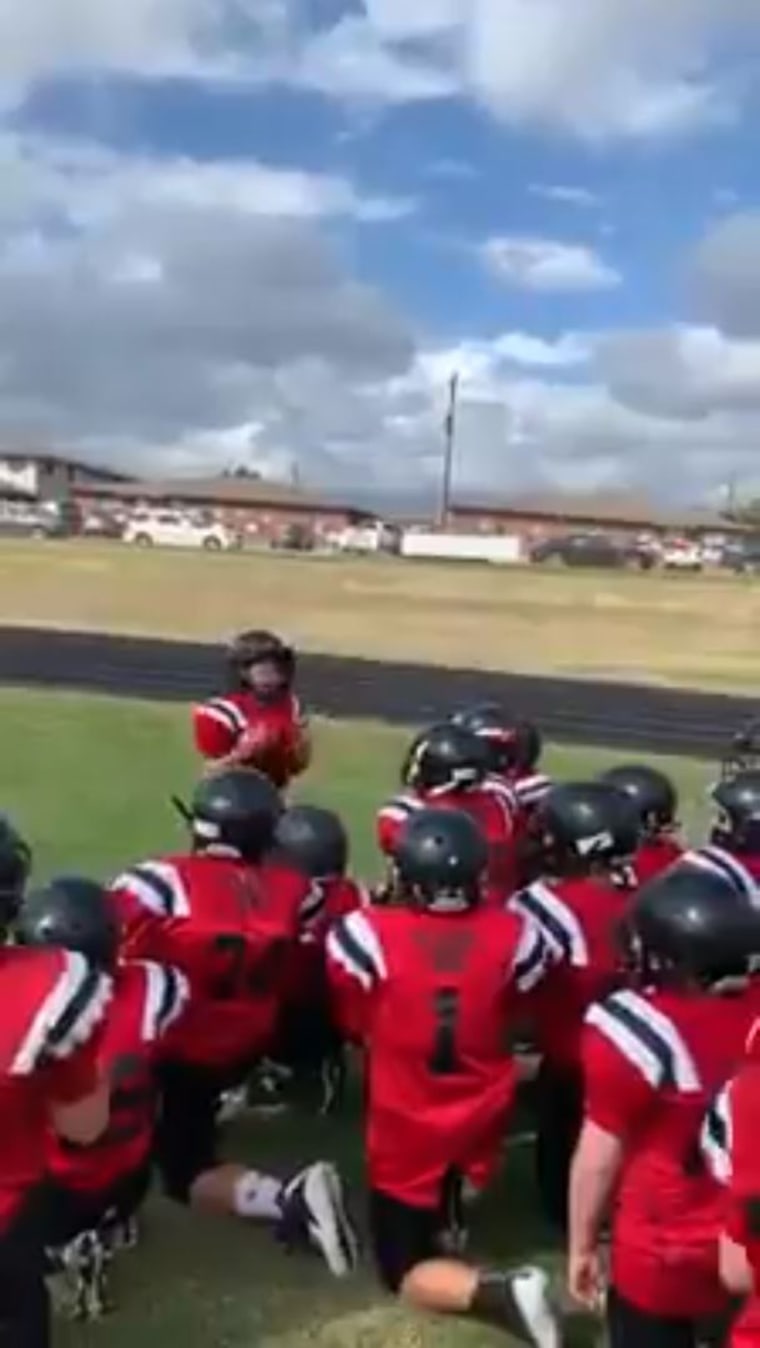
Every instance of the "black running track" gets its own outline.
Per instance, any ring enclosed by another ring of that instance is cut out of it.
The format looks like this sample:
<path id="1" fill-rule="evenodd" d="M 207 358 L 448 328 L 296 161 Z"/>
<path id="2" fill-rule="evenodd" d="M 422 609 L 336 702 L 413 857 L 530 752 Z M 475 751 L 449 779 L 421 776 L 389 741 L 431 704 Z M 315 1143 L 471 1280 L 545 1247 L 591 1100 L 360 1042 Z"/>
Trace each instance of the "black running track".
<path id="1" fill-rule="evenodd" d="M 300 683 L 305 701 L 314 712 L 335 718 L 375 719 L 399 725 L 423 725 L 459 706 L 474 701 L 497 700 L 540 722 L 548 738 L 561 742 L 606 745 L 622 749 L 704 756 L 719 754 L 732 732 L 760 709 L 759 703 L 747 698 L 615 683 L 579 681 L 306 654 L 300 660 Z M 0 684 L 91 691 L 116 696 L 186 703 L 217 690 L 222 662 L 222 649 L 203 644 L 20 627 L 0 627 Z"/>

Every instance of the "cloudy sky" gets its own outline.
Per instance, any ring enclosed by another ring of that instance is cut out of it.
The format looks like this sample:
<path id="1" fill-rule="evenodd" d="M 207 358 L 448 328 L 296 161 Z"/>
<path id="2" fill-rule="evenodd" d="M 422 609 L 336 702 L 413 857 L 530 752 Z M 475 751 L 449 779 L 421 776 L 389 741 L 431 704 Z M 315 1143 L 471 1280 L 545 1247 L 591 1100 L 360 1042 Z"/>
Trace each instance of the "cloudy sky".
<path id="1" fill-rule="evenodd" d="M 760 160 L 755 129 L 760 108 L 760 0 L 220 0 L 0 0 L 0 437 L 7 444 L 52 444 L 156 473 L 207 471 L 246 461 L 323 486 L 425 487 L 437 481 L 448 378 L 462 374 L 456 479 L 461 492 L 641 488 L 690 502 L 760 484 Z"/>

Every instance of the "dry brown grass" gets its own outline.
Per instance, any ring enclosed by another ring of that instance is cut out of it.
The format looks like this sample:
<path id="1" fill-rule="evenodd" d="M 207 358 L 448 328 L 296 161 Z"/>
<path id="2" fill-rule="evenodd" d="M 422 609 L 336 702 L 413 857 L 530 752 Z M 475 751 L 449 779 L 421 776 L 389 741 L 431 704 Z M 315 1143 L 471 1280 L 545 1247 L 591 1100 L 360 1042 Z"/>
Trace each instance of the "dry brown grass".
<path id="1" fill-rule="evenodd" d="M 0 544 L 0 623 L 39 624 L 216 641 L 245 625 L 271 625 L 285 630 L 303 649 L 494 669 L 631 680 L 756 692 L 760 673 L 760 585 L 751 579 L 490 568 L 380 560 L 334 560 L 245 554 L 216 556 L 182 551 L 129 549 L 122 545 L 48 543 Z"/>

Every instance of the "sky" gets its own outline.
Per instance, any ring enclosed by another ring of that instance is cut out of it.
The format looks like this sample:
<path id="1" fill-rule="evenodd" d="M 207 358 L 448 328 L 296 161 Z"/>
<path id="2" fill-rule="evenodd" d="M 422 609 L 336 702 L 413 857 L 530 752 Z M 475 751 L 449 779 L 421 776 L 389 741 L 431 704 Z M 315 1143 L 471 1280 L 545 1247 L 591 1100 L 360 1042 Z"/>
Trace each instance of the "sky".
<path id="1" fill-rule="evenodd" d="M 244 464 L 324 490 L 435 491 L 449 379 L 460 375 L 455 468 L 457 495 L 488 500 L 546 491 L 629 491 L 689 504 L 760 492 L 760 165 L 755 130 L 760 109 L 760 0 L 332 0 L 0 0 L 0 444 L 53 448 L 144 473 L 205 474 Z"/>

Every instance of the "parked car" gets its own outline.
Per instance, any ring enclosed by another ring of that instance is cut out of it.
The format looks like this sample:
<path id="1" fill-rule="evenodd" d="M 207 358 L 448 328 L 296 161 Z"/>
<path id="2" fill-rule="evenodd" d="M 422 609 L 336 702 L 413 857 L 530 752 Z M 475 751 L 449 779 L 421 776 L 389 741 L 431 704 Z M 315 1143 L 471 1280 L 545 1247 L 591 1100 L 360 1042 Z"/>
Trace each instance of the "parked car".
<path id="1" fill-rule="evenodd" d="M 76 531 L 76 525 L 67 511 L 55 505 L 39 505 L 32 503 L 0 500 L 0 537 L 37 538 L 41 539 L 70 537 Z"/>
<path id="2" fill-rule="evenodd" d="M 662 564 L 665 570 L 675 570 L 693 572 L 700 572 L 704 566 L 704 554 L 700 544 L 687 539 L 667 539 L 662 550 Z"/>
<path id="3" fill-rule="evenodd" d="M 726 548 L 723 555 L 723 565 L 737 574 L 760 574 L 760 535 L 752 535 L 732 541 Z"/>
<path id="4" fill-rule="evenodd" d="M 573 533 L 544 540 L 533 546 L 529 554 L 531 562 L 542 564 L 552 562 L 568 566 L 579 566 L 610 568 L 635 567 L 644 570 L 650 569 L 654 564 L 655 558 L 649 549 L 637 543 L 623 542 L 603 533 Z"/>
<path id="5" fill-rule="evenodd" d="M 223 525 L 215 522 L 203 522 L 180 512 L 162 511 L 153 513 L 147 512 L 135 516 L 125 524 L 123 535 L 124 542 L 144 547 L 155 546 L 201 548 L 210 551 L 227 551 L 239 546 L 238 537 Z"/>

